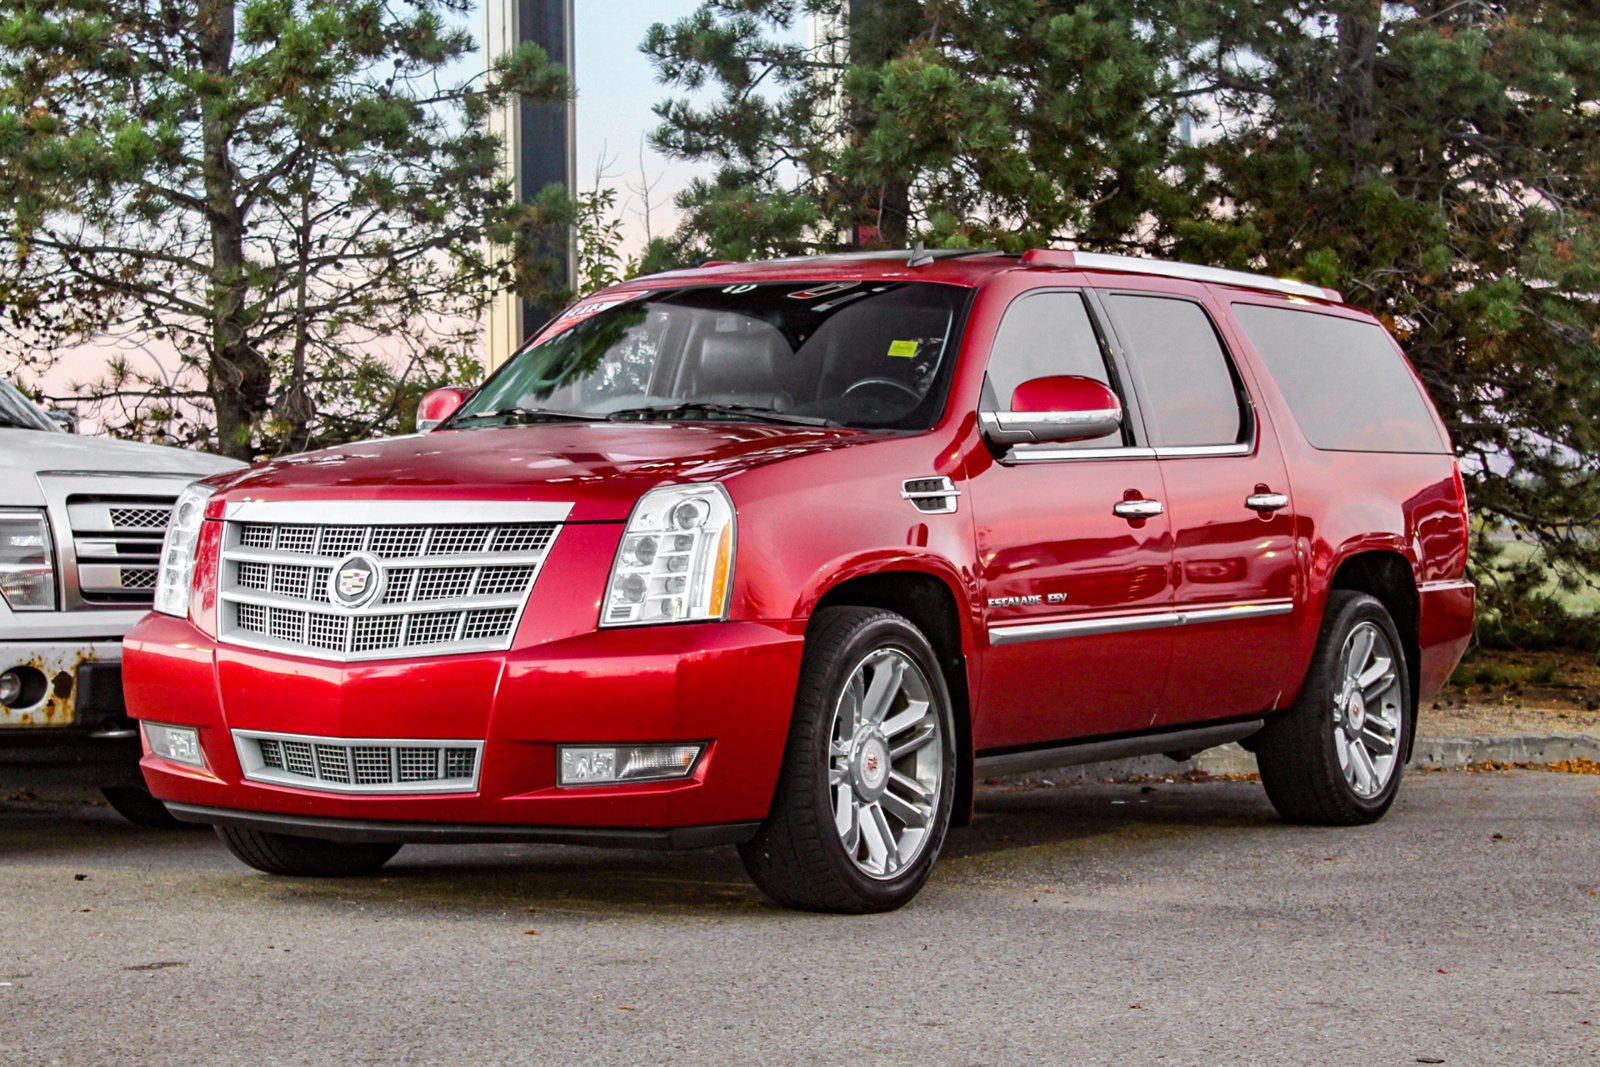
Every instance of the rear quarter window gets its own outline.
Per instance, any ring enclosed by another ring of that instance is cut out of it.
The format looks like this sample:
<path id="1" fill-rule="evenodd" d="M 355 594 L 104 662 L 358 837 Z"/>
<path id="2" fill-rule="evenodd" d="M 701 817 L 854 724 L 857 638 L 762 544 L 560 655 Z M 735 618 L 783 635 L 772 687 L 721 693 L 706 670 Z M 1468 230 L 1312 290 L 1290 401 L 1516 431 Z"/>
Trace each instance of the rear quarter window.
<path id="1" fill-rule="evenodd" d="M 1280 389 L 1307 440 L 1318 449 L 1336 451 L 1411 453 L 1446 453 L 1450 451 L 1416 379 L 1404 363 L 1400 351 L 1386 331 L 1378 324 L 1307 311 L 1234 303 L 1233 313 Z"/>

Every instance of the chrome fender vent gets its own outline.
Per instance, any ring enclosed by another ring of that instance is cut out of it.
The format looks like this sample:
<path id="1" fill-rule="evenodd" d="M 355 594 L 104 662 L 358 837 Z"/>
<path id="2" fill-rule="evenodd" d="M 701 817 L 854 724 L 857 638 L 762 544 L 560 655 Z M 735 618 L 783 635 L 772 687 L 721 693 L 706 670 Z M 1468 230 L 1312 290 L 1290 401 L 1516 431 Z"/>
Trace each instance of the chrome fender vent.
<path id="1" fill-rule="evenodd" d="M 901 495 L 919 511 L 926 514 L 953 514 L 957 509 L 960 492 L 949 477 L 936 477 L 905 480 Z"/>

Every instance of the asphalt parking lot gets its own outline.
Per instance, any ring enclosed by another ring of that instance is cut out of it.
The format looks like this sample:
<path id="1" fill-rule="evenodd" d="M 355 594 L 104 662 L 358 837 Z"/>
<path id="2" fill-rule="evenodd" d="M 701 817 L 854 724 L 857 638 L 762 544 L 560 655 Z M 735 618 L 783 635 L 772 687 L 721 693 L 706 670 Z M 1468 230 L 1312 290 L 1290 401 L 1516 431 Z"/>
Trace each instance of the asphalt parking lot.
<path id="1" fill-rule="evenodd" d="M 100 807 L 36 801 L 0 804 L 0 1062 L 33 1063 L 668 1063 L 859 1064 L 1168 1063 L 1570 1064 L 1600 1060 L 1600 778 L 1532 772 L 1414 774 L 1387 820 L 1359 831 L 1298 828 L 1278 823 L 1254 782 L 987 789 L 976 826 L 955 833 L 928 889 L 904 911 L 864 919 L 801 915 L 767 905 L 748 884 L 732 849 L 670 854 L 517 846 L 409 848 L 376 878 L 325 882 L 268 878 L 234 863 L 207 832 L 137 832 Z"/>

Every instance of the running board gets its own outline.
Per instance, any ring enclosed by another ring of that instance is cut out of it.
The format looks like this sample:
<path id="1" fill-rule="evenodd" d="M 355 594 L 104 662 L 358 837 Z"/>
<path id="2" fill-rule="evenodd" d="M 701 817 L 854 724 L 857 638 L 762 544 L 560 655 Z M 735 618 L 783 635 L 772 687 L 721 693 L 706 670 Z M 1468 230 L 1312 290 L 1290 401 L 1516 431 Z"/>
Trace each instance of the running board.
<path id="1" fill-rule="evenodd" d="M 1258 720 L 1102 740 L 978 756 L 975 762 L 978 771 L 990 774 L 1009 774 L 1094 763 L 1146 755 L 1172 753 L 1192 753 L 1242 739 L 1260 730 L 1265 721 Z"/>

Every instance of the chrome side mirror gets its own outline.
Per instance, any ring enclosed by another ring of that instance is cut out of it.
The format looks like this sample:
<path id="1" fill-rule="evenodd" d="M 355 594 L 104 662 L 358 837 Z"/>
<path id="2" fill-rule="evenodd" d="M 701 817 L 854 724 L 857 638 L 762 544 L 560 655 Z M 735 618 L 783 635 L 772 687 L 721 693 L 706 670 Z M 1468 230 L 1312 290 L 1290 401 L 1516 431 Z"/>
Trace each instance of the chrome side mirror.
<path id="1" fill-rule="evenodd" d="M 1020 444 L 1090 440 L 1117 432 L 1122 425 L 1123 411 L 1118 397 L 1101 382 L 1083 376 L 1050 376 L 1022 382 L 1013 393 L 1010 410 L 978 412 L 980 431 L 986 440 L 1000 448 Z"/>

